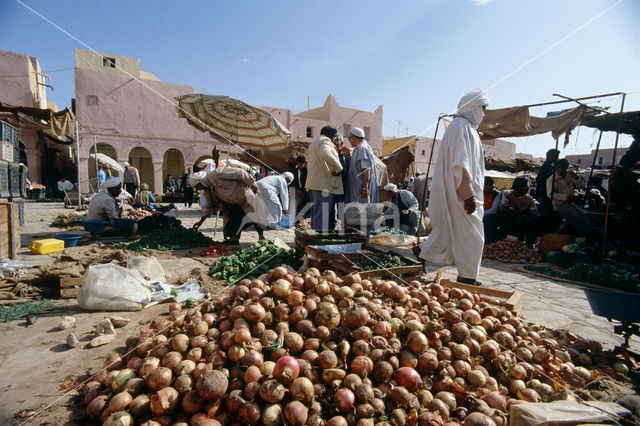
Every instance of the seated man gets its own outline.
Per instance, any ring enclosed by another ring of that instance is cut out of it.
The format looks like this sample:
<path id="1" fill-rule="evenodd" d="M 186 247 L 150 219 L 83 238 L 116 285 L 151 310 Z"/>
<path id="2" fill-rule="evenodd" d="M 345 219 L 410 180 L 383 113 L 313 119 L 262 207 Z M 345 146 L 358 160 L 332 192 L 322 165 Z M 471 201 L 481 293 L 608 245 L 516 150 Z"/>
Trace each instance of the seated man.
<path id="1" fill-rule="evenodd" d="M 140 205 L 149 207 L 151 203 L 155 203 L 156 201 L 153 195 L 149 189 L 148 184 L 142 183 L 140 187 L 140 191 L 136 194 L 135 199 L 134 205 L 136 206 Z"/>
<path id="2" fill-rule="evenodd" d="M 268 214 L 266 207 L 259 195 L 260 190 L 256 182 L 249 173 L 241 169 L 229 167 L 222 167 L 213 170 L 207 174 L 205 178 L 192 183 L 196 190 L 203 190 L 202 195 L 206 201 L 201 219 L 192 226 L 197 230 L 212 213 L 221 209 L 223 213 L 223 234 L 225 238 L 223 244 L 238 245 L 242 230 L 254 225 L 260 240 L 264 239 L 262 224 L 266 225 Z"/>
<path id="3" fill-rule="evenodd" d="M 94 195 L 90 200 L 87 219 L 94 220 L 108 221 L 109 223 L 102 234 L 113 235 L 121 234 L 125 235 L 136 231 L 136 227 L 132 230 L 123 230 L 115 225 L 113 219 L 121 217 L 122 211 L 118 206 L 116 200 L 120 194 L 122 182 L 121 178 L 115 177 L 106 179 L 102 186 L 103 189 Z"/>
<path id="4" fill-rule="evenodd" d="M 575 190 L 580 186 L 580 181 L 574 172 L 568 171 L 569 165 L 567 159 L 561 159 L 557 161 L 554 174 L 547 179 L 546 184 L 547 194 L 550 194 L 553 210 L 559 214 L 566 222 L 574 227 L 578 235 L 585 236 L 591 232 L 592 226 L 580 208 L 572 203 L 577 200 Z"/>
<path id="5" fill-rule="evenodd" d="M 528 194 L 528 180 L 522 176 L 514 179 L 511 190 L 504 191 L 501 197 L 498 214 L 498 223 L 501 228 L 501 232 L 502 236 L 511 235 L 517 236 L 519 240 L 527 239 L 525 241 L 528 246 L 532 246 L 537 235 L 536 217 L 538 212 L 535 202 L 532 196 Z"/>
<path id="6" fill-rule="evenodd" d="M 497 228 L 498 224 L 497 219 L 498 207 L 500 203 L 501 195 L 501 191 L 495 188 L 493 177 L 486 176 L 484 183 L 484 209 L 483 222 L 485 237 L 485 244 L 491 243 L 497 240 Z"/>
<path id="7" fill-rule="evenodd" d="M 416 234 L 418 229 L 420 218 L 420 212 L 418 208 L 418 201 L 410 191 L 406 190 L 399 190 L 395 184 L 389 183 L 382 188 L 390 198 L 388 209 L 384 212 L 386 225 L 389 227 L 395 227 L 403 230 L 409 234 Z"/>
<path id="8" fill-rule="evenodd" d="M 164 183 L 165 191 L 165 193 L 174 193 L 176 188 L 176 184 L 175 181 L 171 175 L 169 175 L 171 174 L 167 175 L 167 178 Z"/>

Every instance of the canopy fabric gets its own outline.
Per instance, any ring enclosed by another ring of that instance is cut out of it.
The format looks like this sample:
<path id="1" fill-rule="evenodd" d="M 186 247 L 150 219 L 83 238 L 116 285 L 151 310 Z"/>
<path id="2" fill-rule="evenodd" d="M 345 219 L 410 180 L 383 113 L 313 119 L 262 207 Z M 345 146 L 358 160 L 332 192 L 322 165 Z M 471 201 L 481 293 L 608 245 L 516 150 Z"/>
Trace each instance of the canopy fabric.
<path id="1" fill-rule="evenodd" d="M 101 153 L 96 153 L 98 154 L 91 153 L 89 158 L 97 159 L 98 163 L 115 171 L 122 173 L 124 173 L 124 168 L 115 160 L 105 154 Z"/>
<path id="2" fill-rule="evenodd" d="M 522 158 L 508 159 L 501 159 L 485 156 L 485 170 L 492 170 L 515 173 L 523 171 L 528 171 L 537 172 L 540 167 L 541 167 L 542 163 L 532 160 Z"/>
<path id="3" fill-rule="evenodd" d="M 620 126 L 620 122 L 621 114 L 619 113 L 604 114 L 596 116 L 583 117 L 581 124 L 588 127 L 595 128 L 602 131 L 617 131 L 619 127 L 622 134 L 623 133 L 633 135 L 640 137 L 640 111 L 632 111 L 622 113 L 622 122 Z"/>
<path id="4" fill-rule="evenodd" d="M 486 110 L 484 119 L 478 127 L 478 131 L 482 139 L 494 139 L 508 137 L 515 137 L 528 136 L 551 132 L 554 139 L 558 139 L 561 134 L 571 132 L 574 128 L 580 124 L 585 113 L 586 107 L 580 106 L 572 109 L 564 113 L 550 117 L 537 117 L 529 115 L 529 108 L 525 106 L 507 108 L 491 110 Z"/>
<path id="5" fill-rule="evenodd" d="M 178 102 L 177 111 L 179 116 L 186 119 L 191 125 L 204 132 L 208 132 L 213 138 L 226 140 L 247 148 L 260 150 L 275 149 L 284 149 L 290 142 L 290 132 L 268 112 L 260 108 L 249 105 L 239 100 L 227 96 L 194 94 L 175 97 Z"/>
<path id="6" fill-rule="evenodd" d="M 72 136 L 75 132 L 75 114 L 66 108 L 61 111 L 55 111 L 51 109 L 44 109 L 20 106 L 16 106 L 0 102 L 0 112 L 17 114 L 19 120 L 19 114 L 23 114 L 37 120 L 43 120 L 47 122 L 43 126 L 50 134 L 63 140 L 67 136 Z"/>
<path id="7" fill-rule="evenodd" d="M 388 174 L 393 175 L 391 181 L 395 183 L 404 181 L 407 177 L 406 175 L 410 165 L 414 162 L 414 155 L 410 146 L 406 145 L 399 149 L 382 158 L 381 161 L 386 165 Z"/>

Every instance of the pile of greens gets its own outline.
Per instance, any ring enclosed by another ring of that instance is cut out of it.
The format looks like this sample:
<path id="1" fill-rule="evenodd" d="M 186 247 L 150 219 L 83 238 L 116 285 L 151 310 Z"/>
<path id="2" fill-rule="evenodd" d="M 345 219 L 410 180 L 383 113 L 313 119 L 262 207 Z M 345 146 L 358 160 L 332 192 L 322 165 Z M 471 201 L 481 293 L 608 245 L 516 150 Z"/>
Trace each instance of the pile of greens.
<path id="1" fill-rule="evenodd" d="M 397 267 L 406 266 L 407 264 L 402 258 L 394 254 L 388 253 L 386 254 L 367 257 L 356 260 L 352 262 L 359 267 L 364 271 L 376 270 Z"/>
<path id="2" fill-rule="evenodd" d="M 254 279 L 274 268 L 284 264 L 289 265 L 296 269 L 300 266 L 300 262 L 296 255 L 295 249 L 283 249 L 271 241 L 263 240 L 256 243 L 229 256 L 220 257 L 210 268 L 210 276 L 215 279 L 228 280 L 231 284 L 243 278 Z"/>
<path id="3" fill-rule="evenodd" d="M 547 267 L 525 266 L 524 268 L 531 271 L 538 272 L 551 277 L 559 277 L 565 279 L 598 285 L 600 286 L 632 293 L 640 293 L 640 279 L 627 270 L 610 264 L 602 264 L 582 263 L 575 263 L 570 267 L 568 272 L 563 273 L 552 268 Z"/>
<path id="4" fill-rule="evenodd" d="M 19 303 L 9 306 L 0 305 L 0 323 L 4 322 L 8 322 L 19 319 L 25 318 L 30 315 L 34 315 L 53 310 L 54 306 L 51 300 L 36 298 L 32 300 L 21 303 Z"/>
<path id="5" fill-rule="evenodd" d="M 187 249 L 208 246 L 214 243 L 214 241 L 200 232 L 180 226 L 164 229 L 158 229 L 127 245 L 126 248 L 135 251 L 145 251 L 150 249 L 161 250 L 172 250 Z"/>
<path id="6" fill-rule="evenodd" d="M 371 235 L 387 234 L 406 235 L 406 232 L 398 228 L 386 227 L 387 228 L 382 228 L 375 230 L 371 232 Z"/>

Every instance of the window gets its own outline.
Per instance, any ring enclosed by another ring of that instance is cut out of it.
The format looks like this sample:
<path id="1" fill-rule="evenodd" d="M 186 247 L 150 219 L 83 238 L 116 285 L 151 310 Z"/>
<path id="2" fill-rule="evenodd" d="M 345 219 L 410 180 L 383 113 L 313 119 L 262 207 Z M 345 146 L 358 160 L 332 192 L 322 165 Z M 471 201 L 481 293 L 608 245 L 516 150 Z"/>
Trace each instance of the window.
<path id="1" fill-rule="evenodd" d="M 368 127 L 364 127 L 363 129 L 365 134 L 365 138 L 367 141 L 370 140 L 370 128 Z"/>
<path id="2" fill-rule="evenodd" d="M 425 149 L 422 149 L 421 151 L 423 157 L 424 155 L 425 157 L 426 153 Z"/>
<path id="3" fill-rule="evenodd" d="M 307 127 L 306 130 L 306 137 L 311 138 L 313 137 L 313 128 L 311 127 Z"/>
<path id="4" fill-rule="evenodd" d="M 581 159 L 577 159 L 577 164 L 581 164 Z"/>
<path id="5" fill-rule="evenodd" d="M 351 125 L 349 124 L 344 124 L 343 129 L 343 136 L 346 138 L 350 135 L 351 131 Z"/>
<path id="6" fill-rule="evenodd" d="M 87 105 L 91 106 L 95 106 L 98 105 L 98 96 L 96 95 L 88 95 L 87 98 Z"/>
<path id="7" fill-rule="evenodd" d="M 106 67 L 115 68 L 116 66 L 115 58 L 111 57 L 103 57 L 103 66 Z"/>
<path id="8" fill-rule="evenodd" d="M 603 164 L 603 157 L 599 157 L 598 160 L 598 164 L 601 165 Z"/>

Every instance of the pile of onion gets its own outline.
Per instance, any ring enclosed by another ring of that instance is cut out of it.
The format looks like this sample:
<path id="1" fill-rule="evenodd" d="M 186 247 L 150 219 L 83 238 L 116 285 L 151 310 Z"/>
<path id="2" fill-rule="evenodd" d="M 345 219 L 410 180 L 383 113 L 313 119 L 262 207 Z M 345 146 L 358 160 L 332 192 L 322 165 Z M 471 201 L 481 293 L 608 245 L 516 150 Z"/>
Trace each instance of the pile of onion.
<path id="1" fill-rule="evenodd" d="M 312 269 L 295 275 L 280 267 L 268 272 L 266 280 L 244 280 L 194 309 L 184 311 L 179 303 L 170 304 L 168 315 L 153 320 L 149 329 L 127 339 L 125 358 L 113 353 L 105 362 L 106 369 L 85 386 L 83 396 L 88 418 L 110 424 L 179 425 L 350 425 L 367 426 L 379 423 L 435 425 L 449 422 L 470 425 L 506 425 L 511 404 L 558 400 L 570 397 L 549 379 L 573 389 L 582 386 L 602 371 L 613 376 L 626 373 L 629 367 L 596 344 L 583 341 L 567 333 L 557 333 L 527 323 L 497 303 L 465 290 L 412 281 L 407 288 L 394 281 L 362 279 L 357 273 L 340 278 L 335 272 Z"/>

